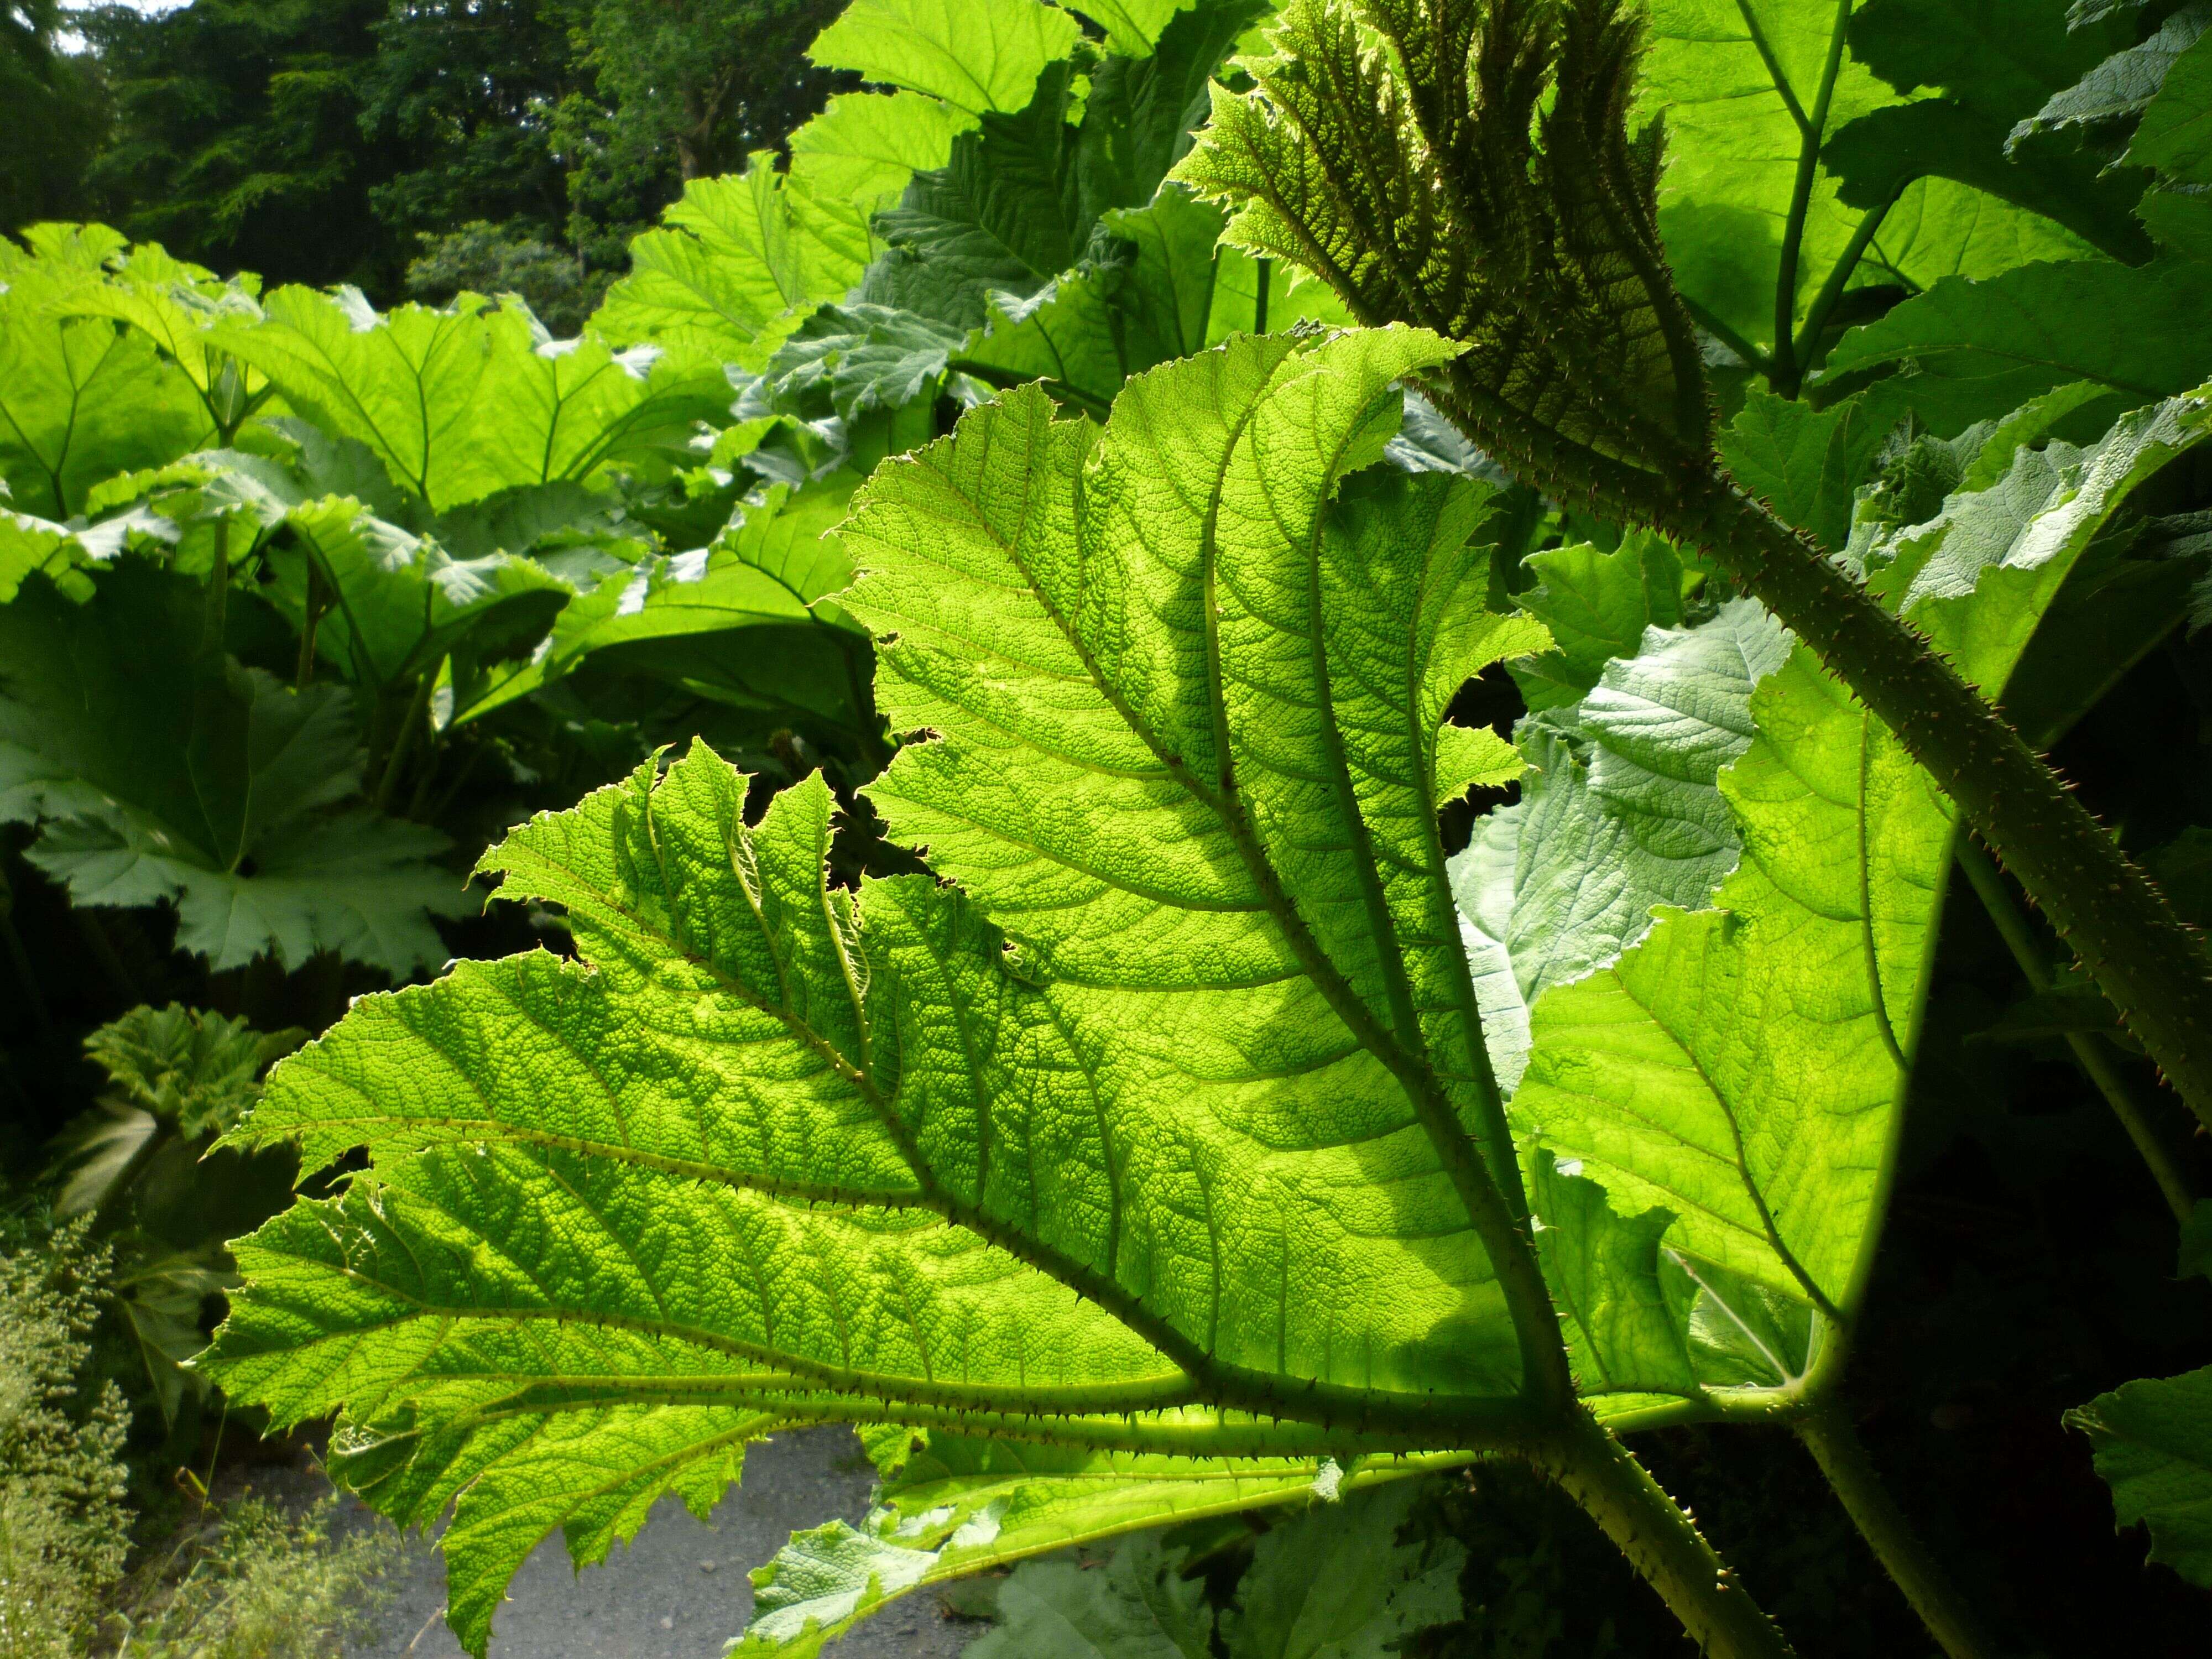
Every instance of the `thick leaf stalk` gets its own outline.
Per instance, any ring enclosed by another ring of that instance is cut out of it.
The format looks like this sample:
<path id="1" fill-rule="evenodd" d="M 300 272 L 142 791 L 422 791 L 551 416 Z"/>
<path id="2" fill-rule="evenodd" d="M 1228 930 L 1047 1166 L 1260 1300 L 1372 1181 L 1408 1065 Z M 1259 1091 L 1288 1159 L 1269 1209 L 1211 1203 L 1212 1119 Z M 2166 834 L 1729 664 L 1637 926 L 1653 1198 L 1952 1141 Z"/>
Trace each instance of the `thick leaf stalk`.
<path id="1" fill-rule="evenodd" d="M 1792 1425 L 1871 1549 L 1949 1659 L 1987 1659 L 2003 1652 L 1916 1532 L 1875 1469 L 1844 1407 L 1832 1402 L 1796 1419 Z"/>
<path id="2" fill-rule="evenodd" d="M 1946 792 L 2074 949 L 2183 1097 L 2205 1122 L 2212 1125 L 2212 964 L 2148 876 L 2124 855 L 2065 781 L 1911 627 L 1881 607 L 1810 541 L 1717 477 L 1686 499 L 1668 528 L 1719 556 L 1850 687 Z"/>
<path id="3" fill-rule="evenodd" d="M 1274 56 L 1249 62 L 1255 91 L 1215 90 L 1212 127 L 1178 172 L 1199 191 L 1232 204 L 1228 239 L 1252 252 L 1295 261 L 1328 281 L 1363 322 L 1409 322 L 1469 343 L 1465 355 L 1423 377 L 1443 411 L 1506 466 L 1554 498 L 1585 497 L 1607 513 L 1702 547 L 1808 645 L 1936 778 L 2076 951 L 2180 1093 L 2212 1125 L 2212 964 L 2149 879 L 2127 860 L 2061 779 L 1919 635 L 1885 609 L 1814 544 L 1735 488 L 1719 467 L 1697 333 L 1671 280 L 1657 228 L 1658 124 L 1628 135 L 1641 26 L 1618 0 L 1294 0 L 1273 34 Z"/>
<path id="4" fill-rule="evenodd" d="M 1780 1659 L 1791 1652 L 1790 1646 L 1687 1516 L 1626 1448 L 1585 1414 L 1579 1413 L 1539 1456 L 1539 1466 L 1594 1518 L 1612 1542 L 1656 1590 L 1702 1652 L 1725 1659 Z"/>

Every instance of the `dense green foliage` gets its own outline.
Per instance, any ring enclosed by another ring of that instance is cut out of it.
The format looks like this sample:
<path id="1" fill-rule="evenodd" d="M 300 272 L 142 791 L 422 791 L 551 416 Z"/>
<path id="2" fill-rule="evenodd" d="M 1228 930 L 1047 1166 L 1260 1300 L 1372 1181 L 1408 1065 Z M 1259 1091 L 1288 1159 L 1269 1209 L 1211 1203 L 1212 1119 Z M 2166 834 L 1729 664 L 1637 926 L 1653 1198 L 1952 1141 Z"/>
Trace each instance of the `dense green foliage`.
<path id="1" fill-rule="evenodd" d="M 599 289 L 623 266 L 624 244 L 693 178 L 736 167 L 750 149 L 777 144 L 817 108 L 838 79 L 799 56 L 835 9 L 793 0 L 694 0 L 643 7 L 617 0 L 501 0 L 492 4 L 392 3 L 392 0 L 195 1 L 154 13 L 119 3 L 76 10 L 68 21 L 84 50 L 61 51 L 58 9 L 32 7 L 0 37 L 0 82 L 22 120 L 0 165 L 0 229 L 15 230 L 42 220 L 100 217 L 204 264 L 318 284 L 345 280 L 396 301 L 405 284 L 441 301 L 470 282 L 441 287 L 451 238 L 474 225 L 511 260 L 539 243 Z M 591 307 L 545 310 L 566 336 Z"/>
<path id="2" fill-rule="evenodd" d="M 1030 1564 L 1005 1579 L 981 1654 L 1663 1651 L 1645 1604 L 1601 1631 L 1510 1579 L 1557 1577 L 1559 1543 L 1477 1548 L 1462 1471 L 1501 1452 L 1557 1482 L 1715 1652 L 1786 1650 L 1620 1441 L 1771 1468 L 1742 1420 L 1795 1425 L 1934 1638 L 1956 1656 L 1990 1646 L 1854 1449 L 1854 1389 L 1896 1387 L 1897 1280 L 1932 1259 L 1891 1216 L 1914 1181 L 2025 1194 L 2072 1266 L 2016 1273 L 2034 1320 L 1974 1309 L 1922 1348 L 1925 1376 L 2018 1355 L 2010 1394 L 2058 1405 L 2160 1567 L 2207 1588 L 2207 1388 L 2201 1274 L 2212 1210 L 2129 1022 L 1974 849 L 1942 782 L 1698 535 L 1641 510 L 1704 455 L 2011 722 L 2067 759 L 2188 921 L 2205 924 L 2206 729 L 2157 702 L 2207 690 L 2212 267 L 2197 204 L 2212 75 L 2195 9 L 1915 0 L 1654 0 L 1642 35 L 1605 0 L 1215 0 L 1186 7 L 858 0 L 793 64 L 812 16 L 617 6 L 473 34 L 434 8 L 356 19 L 373 46 L 273 78 L 210 33 L 206 70 L 300 103 L 244 175 L 150 148 L 182 252 L 223 257 L 343 198 L 386 225 L 450 231 L 412 279 L 428 305 L 213 271 L 100 226 L 40 226 L 0 251 L 0 786 L 22 1075 L 66 1077 L 85 1006 L 106 1092 L 39 1163 L 45 1200 L 112 1252 L 143 1443 L 180 1443 L 209 1386 L 276 1426 L 331 1419 L 331 1473 L 394 1519 L 445 1530 L 453 1628 L 481 1652 L 509 1578 L 550 1531 L 595 1562 L 671 1494 L 705 1514 L 762 1435 L 807 1422 L 856 1423 L 884 1478 L 872 1516 L 803 1533 L 759 1574 L 743 1652 L 808 1653 L 892 1597 L 1086 1543 L 1102 1565 Z M 2035 1350 L 2089 1261 L 2149 1255 L 2135 1334 L 2060 1369 Z M 653 150 L 684 187 L 618 276 L 579 222 Z M 1808 1649 L 1822 1620 L 1758 1532 L 1812 1534 L 1802 1498 L 1743 1526 L 1697 1505 Z M 215 1216 L 179 1180 L 215 1139 L 252 1214 Z M 2103 1218 L 2083 1166 L 2106 1143 L 2141 1158 Z M 40 971 L 62 928 L 107 982 L 91 993 Z M 230 21 L 295 53 L 314 18 L 258 8 Z M 306 141 L 311 110 L 398 135 L 392 147 Z M 223 1289 L 230 1312 L 206 1358 L 179 1372 Z"/>

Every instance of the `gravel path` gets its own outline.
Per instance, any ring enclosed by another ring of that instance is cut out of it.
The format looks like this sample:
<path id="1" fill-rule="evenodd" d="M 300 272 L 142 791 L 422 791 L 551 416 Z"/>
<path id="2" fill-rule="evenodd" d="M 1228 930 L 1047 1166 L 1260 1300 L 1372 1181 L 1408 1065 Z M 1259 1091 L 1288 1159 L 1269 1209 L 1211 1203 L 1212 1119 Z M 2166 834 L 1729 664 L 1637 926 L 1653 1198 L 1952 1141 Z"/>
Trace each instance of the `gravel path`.
<path id="1" fill-rule="evenodd" d="M 747 1449 L 744 1479 L 702 1526 L 673 1498 L 663 1501 L 628 1551 L 617 1547 L 605 1565 L 574 1572 L 557 1534 L 543 1544 L 521 1569 L 495 1623 L 488 1659 L 716 1659 L 751 1614 L 749 1571 L 769 1559 L 792 1532 L 840 1516 L 856 1522 L 865 1512 L 873 1475 L 852 1431 L 840 1428 L 787 1434 Z M 352 1651 L 348 1659 L 460 1659 L 462 1650 L 443 1622 L 443 1563 L 422 1540 L 414 1538 L 382 1639 Z M 934 1596 L 923 1592 L 899 1601 L 829 1650 L 830 1659 L 952 1659 L 987 1626 L 944 1618 Z"/>

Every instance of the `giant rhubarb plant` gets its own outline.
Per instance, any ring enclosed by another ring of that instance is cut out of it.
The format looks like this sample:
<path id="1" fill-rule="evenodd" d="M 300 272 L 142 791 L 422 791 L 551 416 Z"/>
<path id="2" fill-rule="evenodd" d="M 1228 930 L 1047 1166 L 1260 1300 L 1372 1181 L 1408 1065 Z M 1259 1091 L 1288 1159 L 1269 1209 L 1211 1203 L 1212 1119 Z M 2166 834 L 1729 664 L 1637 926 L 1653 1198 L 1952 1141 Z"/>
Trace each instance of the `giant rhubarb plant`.
<path id="1" fill-rule="evenodd" d="M 1553 720 L 1601 753 L 1587 790 L 1559 763 L 1448 872 L 1438 805 L 1522 763 L 1502 740 L 1443 719 L 1453 693 L 1484 664 L 1550 644 L 1538 623 L 1490 609 L 1487 484 L 1372 466 L 1401 417 L 1400 380 L 1450 363 L 1455 343 L 1399 329 L 1237 340 L 1130 381 L 1103 428 L 1018 389 L 873 477 L 843 533 L 864 577 L 843 601 L 880 641 L 878 699 L 908 742 L 868 795 L 897 839 L 926 845 L 933 874 L 826 884 L 833 799 L 817 778 L 747 815 L 747 780 L 704 747 L 523 827 L 484 860 L 507 897 L 562 906 L 580 955 L 462 964 L 431 987 L 371 999 L 275 1075 L 239 1142 L 301 1141 L 307 1169 L 365 1144 L 372 1160 L 339 1197 L 301 1203 L 235 1249 L 246 1282 L 207 1363 L 231 1393 L 289 1421 L 340 1410 L 333 1471 L 404 1522 L 444 1513 L 455 1628 L 479 1651 L 507 1578 L 550 1529 L 594 1559 L 672 1491 L 704 1509 L 736 1475 L 745 1442 L 792 1423 L 857 1420 L 917 1430 L 896 1527 L 805 1535 L 763 1586 L 757 1644 L 805 1650 L 889 1594 L 1078 1540 L 1500 1452 L 1527 1458 L 1576 1496 L 1711 1652 L 1778 1654 L 1782 1639 L 1614 1434 L 1648 1423 L 1741 1416 L 1796 1422 L 1953 1652 L 1974 1643 L 1850 1442 L 1833 1393 L 1865 1294 L 1954 829 L 1953 810 L 1896 739 L 1741 601 L 1695 630 L 1660 630 Z M 2204 424 L 2190 400 L 2133 417 L 2057 482 L 2034 473 L 1892 539 L 1879 588 L 1994 694 L 2104 517 Z M 1632 921 L 1660 899 L 1693 902 L 1741 850 L 1715 911 L 1662 911 L 1601 941 L 1530 870 L 1624 830 L 1654 857 L 1594 861 Z"/>
<path id="2" fill-rule="evenodd" d="M 1246 339 L 1133 381 L 1104 431 L 1018 391 L 871 484 L 846 535 L 868 573 L 847 603 L 887 641 L 881 679 L 896 726 L 937 734 L 903 750 L 871 796 L 899 836 L 928 843 L 936 874 L 824 887 L 831 799 L 811 781 L 744 821 L 745 780 L 705 749 L 523 828 L 486 859 L 508 895 L 564 905 L 583 962 L 535 955 L 461 967 L 431 988 L 368 1000 L 274 1082 L 243 1136 L 301 1139 L 308 1167 L 365 1142 L 375 1164 L 340 1198 L 301 1204 L 237 1248 L 248 1281 L 209 1362 L 227 1389 L 289 1420 L 343 1407 L 348 1475 L 397 1515 L 425 1520 L 463 1494 L 449 1547 L 456 1622 L 474 1646 L 520 1555 L 555 1524 L 600 1547 L 663 1491 L 718 1492 L 744 1440 L 792 1420 L 881 1420 L 1175 1457 L 1297 1459 L 1512 1448 L 1558 1474 L 1714 1651 L 1778 1653 L 1780 1640 L 1692 1527 L 1601 1425 L 1697 1387 L 1656 1279 L 1656 1238 L 1540 1158 L 1531 1170 L 1549 1227 L 1536 1236 L 1482 1034 L 1437 826 L 1437 800 L 1516 766 L 1499 739 L 1443 722 L 1451 694 L 1485 662 L 1543 643 L 1538 628 L 1489 611 L 1481 484 L 1361 471 L 1396 427 L 1399 381 L 1457 349 L 1431 335 L 1397 329 L 1310 342 Z M 1563 1332 L 1537 1243 L 1575 1310 Z"/>
<path id="3" fill-rule="evenodd" d="M 1558 500 L 1591 499 L 1611 518 L 1656 527 L 1705 550 L 1801 637 L 1940 785 L 2074 946 L 2179 1091 L 2212 1124 L 2212 964 L 2157 890 L 2036 753 L 1925 637 L 1880 604 L 1820 547 L 1744 492 L 1718 464 L 1699 335 L 1671 279 L 1657 221 L 1664 139 L 1658 122 L 1629 134 L 1641 23 L 1622 0 L 1291 0 L 1273 37 L 1273 52 L 1247 61 L 1251 90 L 1216 89 L 1212 127 L 1178 174 L 1234 208 L 1227 239 L 1254 253 L 1291 261 L 1327 279 L 1363 322 L 1411 322 L 1472 345 L 1422 377 L 1436 404 L 1509 469 Z"/>

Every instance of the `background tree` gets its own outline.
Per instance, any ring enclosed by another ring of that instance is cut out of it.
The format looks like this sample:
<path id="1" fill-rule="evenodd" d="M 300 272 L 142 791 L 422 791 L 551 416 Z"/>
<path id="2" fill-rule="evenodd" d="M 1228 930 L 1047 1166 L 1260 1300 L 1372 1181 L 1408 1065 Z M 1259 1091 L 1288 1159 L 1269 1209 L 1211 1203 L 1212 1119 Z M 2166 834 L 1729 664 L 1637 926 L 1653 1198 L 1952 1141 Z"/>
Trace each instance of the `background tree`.
<path id="1" fill-rule="evenodd" d="M 551 143 L 552 112 L 587 72 L 574 60 L 568 17 L 559 0 L 390 0 L 388 13 L 374 27 L 376 53 L 365 77 L 360 119 L 364 136 L 388 133 L 404 159 L 395 174 L 370 191 L 371 210 L 411 256 L 426 234 L 443 234 L 478 221 L 501 226 L 516 239 L 560 242 L 568 207 L 564 168 Z"/>
<path id="2" fill-rule="evenodd" d="M 402 171 L 403 157 L 388 136 L 362 125 L 387 0 L 202 0 L 155 17 L 118 4 L 77 14 L 76 21 L 107 82 L 116 110 L 113 133 L 90 167 L 88 184 L 98 211 L 137 239 L 161 241 L 175 253 L 218 269 L 252 268 L 270 283 L 353 281 L 375 292 L 397 283 L 405 257 L 371 211 L 371 192 Z"/>
<path id="3" fill-rule="evenodd" d="M 837 77 L 806 59 L 805 47 L 842 9 L 833 0 L 600 0 L 586 11 L 578 37 L 611 110 L 617 150 L 669 148 L 682 180 L 736 169 L 750 149 L 774 146 L 822 105 Z"/>
<path id="4" fill-rule="evenodd" d="M 383 304 L 410 295 L 441 302 L 462 287 L 519 288 L 562 329 L 574 329 L 628 261 L 628 246 L 693 179 L 738 169 L 749 152 L 776 146 L 849 76 L 811 64 L 803 49 L 838 10 L 832 0 L 205 0 L 155 16 L 118 3 L 74 15 L 88 50 L 62 52 L 58 0 L 10 0 L 0 42 L 0 92 L 8 108 L 43 112 L 0 159 L 0 229 L 47 218 L 95 216 L 214 269 L 253 269 L 271 283 L 354 282 Z"/>
<path id="5" fill-rule="evenodd" d="M 10 112 L 10 137 L 0 149 L 0 224 L 80 216 L 82 212 L 84 171 L 105 135 L 108 112 L 103 90 L 91 65 L 60 49 L 63 19 L 58 0 L 8 0 L 0 8 L 0 106 Z"/>
<path id="6" fill-rule="evenodd" d="M 463 291 L 490 295 L 519 294 L 552 333 L 563 338 L 577 335 L 605 293 L 613 274 L 606 269 L 592 270 L 580 252 L 570 252 L 532 235 L 517 235 L 486 221 L 474 221 L 453 232 L 426 239 L 423 253 L 409 264 L 405 286 L 410 297 L 429 304 L 444 304 Z"/>

